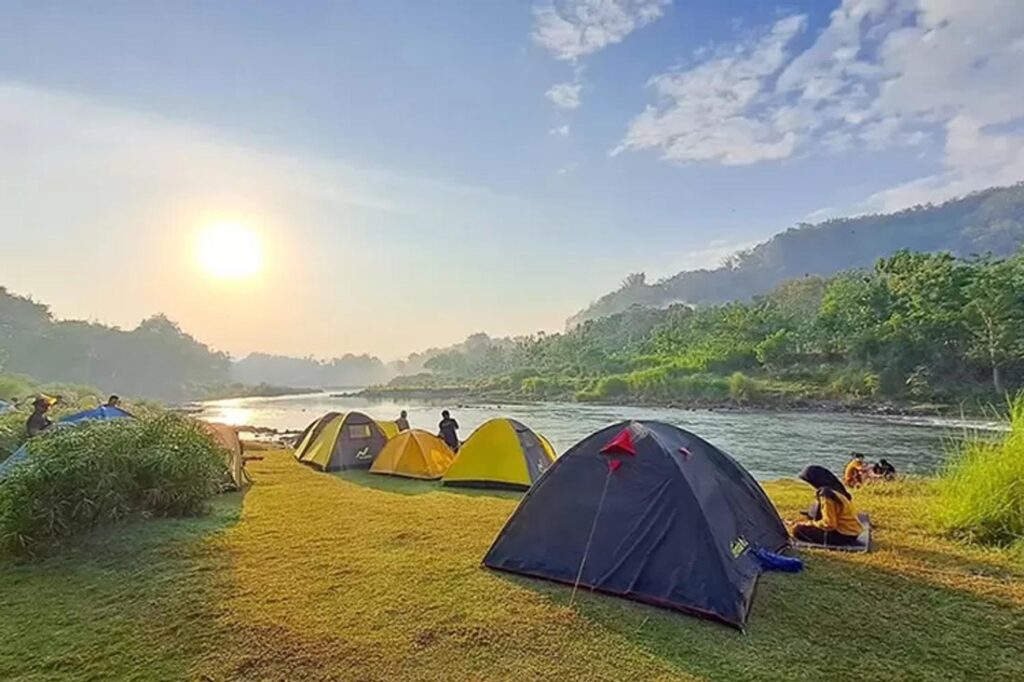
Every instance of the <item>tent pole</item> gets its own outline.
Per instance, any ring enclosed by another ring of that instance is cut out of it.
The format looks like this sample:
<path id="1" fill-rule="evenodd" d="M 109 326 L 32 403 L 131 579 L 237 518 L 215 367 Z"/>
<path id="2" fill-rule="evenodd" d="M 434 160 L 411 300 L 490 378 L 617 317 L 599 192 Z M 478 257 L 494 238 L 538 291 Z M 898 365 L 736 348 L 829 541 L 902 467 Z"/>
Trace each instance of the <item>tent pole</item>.
<path id="1" fill-rule="evenodd" d="M 585 565 L 589 553 L 599 517 L 602 510 L 608 488 L 613 470 L 609 467 L 607 473 L 605 482 L 589 535 L 574 584 L 569 603 L 570 608 L 573 606 L 575 598 Z"/>

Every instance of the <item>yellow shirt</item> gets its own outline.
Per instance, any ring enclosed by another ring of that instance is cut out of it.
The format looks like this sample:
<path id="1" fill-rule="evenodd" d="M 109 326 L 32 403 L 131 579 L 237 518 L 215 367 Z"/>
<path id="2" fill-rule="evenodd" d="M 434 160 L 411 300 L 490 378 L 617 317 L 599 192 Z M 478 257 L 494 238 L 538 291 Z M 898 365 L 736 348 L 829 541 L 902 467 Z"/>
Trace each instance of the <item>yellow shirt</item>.
<path id="1" fill-rule="evenodd" d="M 857 487 L 863 482 L 865 467 L 862 461 L 853 458 L 846 466 L 844 473 L 844 484 L 848 487 Z"/>
<path id="2" fill-rule="evenodd" d="M 810 522 L 807 524 L 823 530 L 841 533 L 848 536 L 858 536 L 863 530 L 852 502 L 840 494 L 836 494 L 831 496 L 819 495 L 819 500 L 821 507 L 821 518 Z"/>

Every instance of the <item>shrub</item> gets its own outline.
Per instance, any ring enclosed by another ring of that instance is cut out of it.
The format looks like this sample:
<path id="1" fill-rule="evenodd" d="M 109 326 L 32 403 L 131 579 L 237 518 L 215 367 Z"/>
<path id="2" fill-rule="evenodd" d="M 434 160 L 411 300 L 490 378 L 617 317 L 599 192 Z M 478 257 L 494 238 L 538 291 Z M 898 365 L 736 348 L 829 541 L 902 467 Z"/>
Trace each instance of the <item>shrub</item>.
<path id="1" fill-rule="evenodd" d="M 54 430 L 30 441 L 30 459 L 12 470 L 0 484 L 0 553 L 30 554 L 93 526 L 118 520 L 135 512 L 166 516 L 183 516 L 201 513 L 218 489 L 224 473 L 224 453 L 196 422 L 176 415 L 166 414 L 151 419 L 98 422 Z"/>
<path id="2" fill-rule="evenodd" d="M 741 372 L 734 372 L 729 378 L 728 382 L 729 396 L 736 402 L 743 403 L 757 398 L 760 392 L 760 387 L 757 381 Z"/>
<path id="3" fill-rule="evenodd" d="M 1001 439 L 993 441 L 977 436 L 967 439 L 953 456 L 939 478 L 937 502 L 935 512 L 939 523 L 951 534 L 973 541 L 996 544 L 1024 543 L 1024 391 L 1013 400 L 1010 407 L 1009 422 L 1010 429 Z"/>
<path id="4" fill-rule="evenodd" d="M 620 397 L 630 394 L 630 386 L 628 381 L 622 376 L 613 375 L 600 379 L 596 388 L 596 393 L 602 397 Z"/>
<path id="5" fill-rule="evenodd" d="M 24 440 L 26 435 L 26 429 L 25 424 L 29 413 L 19 410 L 10 410 L 0 415 L 0 463 L 4 460 L 18 448 Z"/>

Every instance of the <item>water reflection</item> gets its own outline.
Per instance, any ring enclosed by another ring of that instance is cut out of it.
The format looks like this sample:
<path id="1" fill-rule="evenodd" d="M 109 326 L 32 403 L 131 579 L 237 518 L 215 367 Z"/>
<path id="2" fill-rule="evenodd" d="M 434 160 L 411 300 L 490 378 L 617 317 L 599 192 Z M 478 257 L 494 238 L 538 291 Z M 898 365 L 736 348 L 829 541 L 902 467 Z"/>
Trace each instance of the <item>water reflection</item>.
<path id="1" fill-rule="evenodd" d="M 460 437 L 464 439 L 483 422 L 498 415 L 516 418 L 548 437 L 560 453 L 590 433 L 610 423 L 627 419 L 655 419 L 671 423 L 692 431 L 735 455 L 754 475 L 764 479 L 791 476 L 807 463 L 816 462 L 839 470 L 852 450 L 867 452 L 870 458 L 886 457 L 905 473 L 931 473 L 944 459 L 951 444 L 963 436 L 965 426 L 991 426 L 978 422 L 964 422 L 957 420 L 895 418 L 845 414 L 719 411 L 549 403 L 516 405 L 442 403 L 437 401 L 392 401 L 316 394 L 299 396 L 226 400 L 206 403 L 199 417 L 234 424 L 298 430 L 327 411 L 360 410 L 378 419 L 395 419 L 401 409 L 407 409 L 412 426 L 436 432 L 440 409 L 449 408 L 461 426 Z"/>

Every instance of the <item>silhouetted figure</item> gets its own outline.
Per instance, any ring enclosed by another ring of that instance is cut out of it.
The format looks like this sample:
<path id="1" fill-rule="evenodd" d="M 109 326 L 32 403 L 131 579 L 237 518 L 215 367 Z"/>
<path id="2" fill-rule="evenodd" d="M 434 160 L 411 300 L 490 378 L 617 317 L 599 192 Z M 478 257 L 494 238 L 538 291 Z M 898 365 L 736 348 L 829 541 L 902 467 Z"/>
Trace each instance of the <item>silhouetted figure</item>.
<path id="1" fill-rule="evenodd" d="M 37 397 L 33 403 L 33 410 L 26 423 L 26 430 L 29 438 L 33 437 L 47 428 L 51 426 L 52 422 L 46 415 L 52 403 L 47 399 L 42 397 Z"/>
<path id="2" fill-rule="evenodd" d="M 406 431 L 410 429 L 410 425 L 407 416 L 407 410 L 401 410 L 399 418 L 395 420 L 396 425 L 399 431 Z"/>
<path id="3" fill-rule="evenodd" d="M 894 466 L 884 458 L 881 458 L 878 463 L 874 464 L 872 467 L 872 472 L 873 476 L 885 480 L 893 480 L 896 476 L 896 471 Z"/>
<path id="4" fill-rule="evenodd" d="M 121 400 L 119 396 L 115 394 L 110 395 L 106 403 L 106 407 L 120 407 Z"/>
<path id="5" fill-rule="evenodd" d="M 439 436 L 453 451 L 457 451 L 459 447 L 459 441 L 457 433 L 459 426 L 456 420 L 451 417 L 448 409 L 441 412 L 442 419 L 439 423 Z"/>

